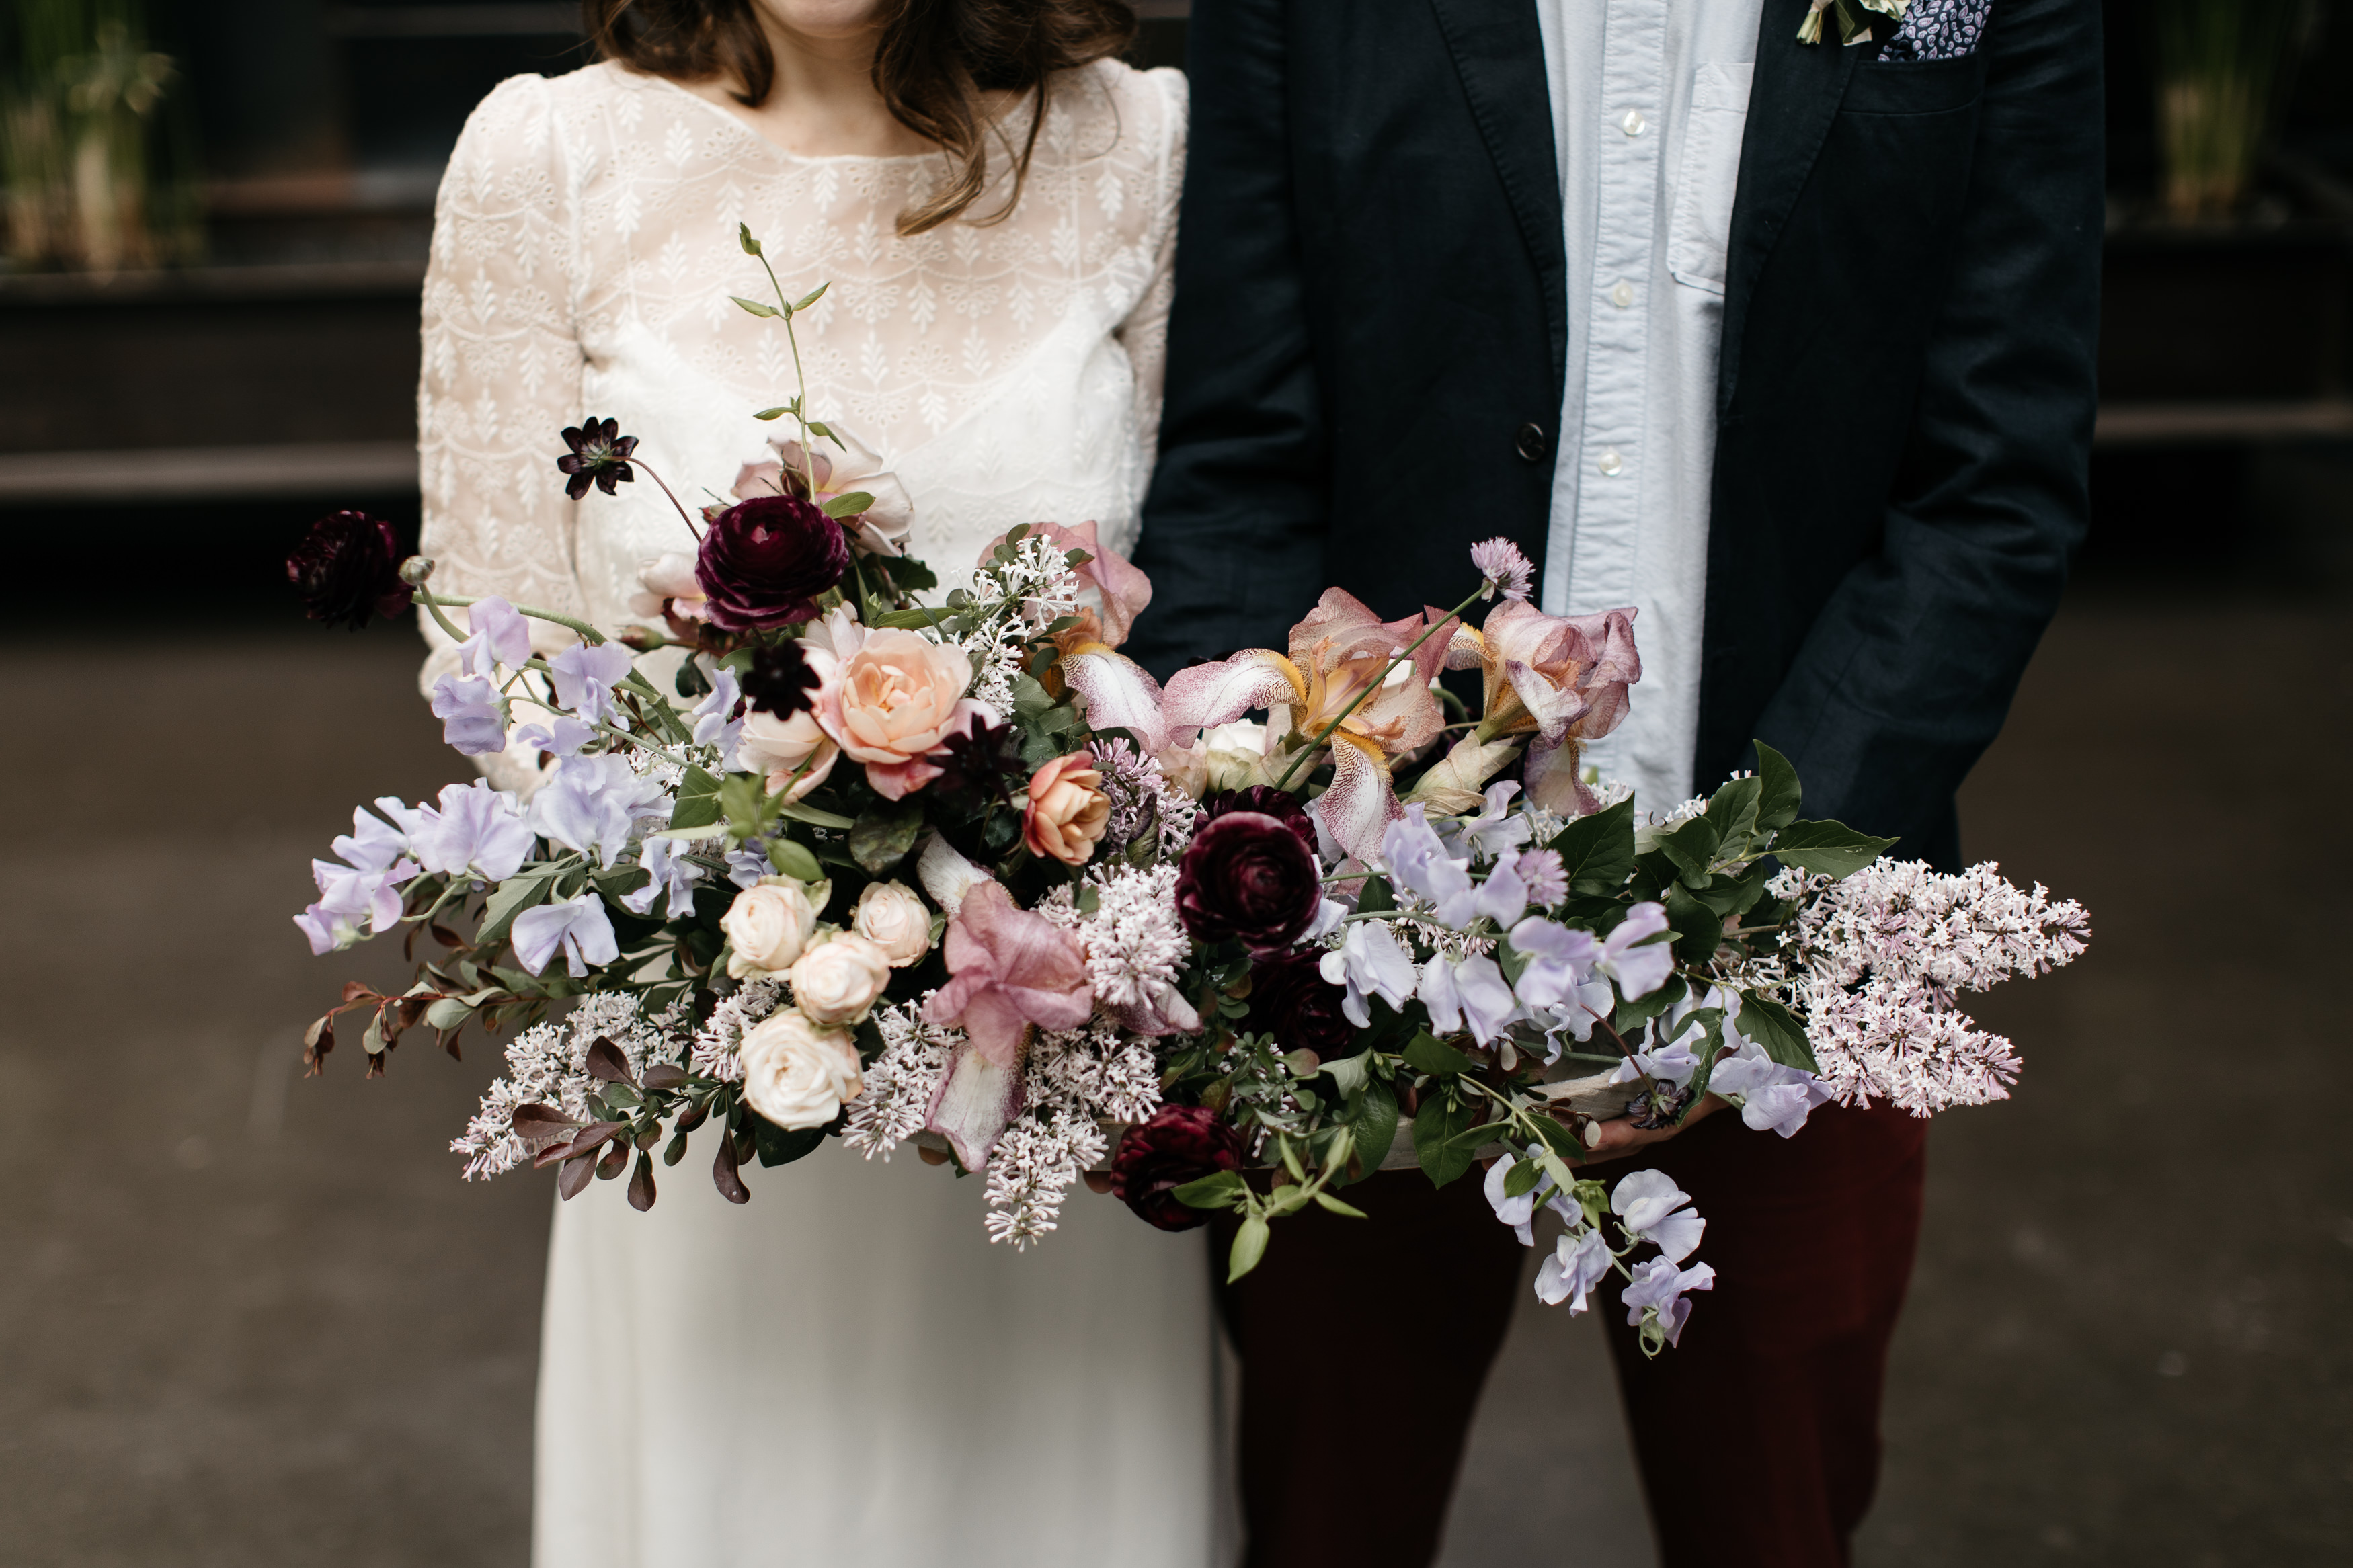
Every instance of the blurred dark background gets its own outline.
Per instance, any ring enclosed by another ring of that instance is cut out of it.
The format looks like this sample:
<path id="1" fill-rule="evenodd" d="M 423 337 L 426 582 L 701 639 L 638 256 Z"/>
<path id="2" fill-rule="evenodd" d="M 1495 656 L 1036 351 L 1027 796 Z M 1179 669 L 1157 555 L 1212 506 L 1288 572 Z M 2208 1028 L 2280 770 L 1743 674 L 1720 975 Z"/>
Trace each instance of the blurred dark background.
<path id="1" fill-rule="evenodd" d="M 295 1033 L 348 974 L 391 980 L 396 953 L 314 963 L 284 921 L 309 896 L 304 864 L 370 795 L 425 795 L 460 770 L 414 693 L 418 645 L 406 625 L 330 636 L 295 618 L 277 563 L 305 522 L 329 508 L 361 505 L 413 531 L 417 309 L 438 174 L 470 107 L 502 77 L 582 62 L 575 8 L 563 0 L 0 0 L 0 513 L 10 768 L 0 772 L 0 1052 L 13 1136 L 0 1140 L 0 1562 L 52 1564 L 522 1563 L 545 1184 L 460 1185 L 443 1150 L 492 1068 L 403 1052 L 382 1084 L 338 1056 L 323 1082 L 297 1079 Z M 2030 1064 L 2014 1102 L 1939 1121 L 1921 1268 L 1890 1378 L 1888 1470 L 1861 1562 L 2320 1564 L 2353 1562 L 2353 1165 L 2337 1110 L 2353 1088 L 2334 875 L 2316 860 L 2353 724 L 2353 7 L 2299 0 L 2134 0 L 2107 6 L 2111 170 L 2094 528 L 2064 607 L 1963 805 L 1967 849 L 2091 905 L 2099 939 L 2082 965 L 1986 1001 Z M 1550 1561 L 1617 1568 L 1649 1552 L 1598 1334 L 1530 1303 L 1488 1393 L 1446 1568 Z M 1146 3 L 1138 61 L 1182 64 L 1186 4 Z"/>

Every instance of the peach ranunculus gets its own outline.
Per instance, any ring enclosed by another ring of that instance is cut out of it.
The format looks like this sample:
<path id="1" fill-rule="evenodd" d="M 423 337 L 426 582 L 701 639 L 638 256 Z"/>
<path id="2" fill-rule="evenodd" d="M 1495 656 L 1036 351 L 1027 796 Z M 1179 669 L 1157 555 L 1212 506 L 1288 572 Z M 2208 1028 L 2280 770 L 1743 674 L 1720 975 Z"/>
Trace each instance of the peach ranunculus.
<path id="1" fill-rule="evenodd" d="M 1581 744 L 1612 733 L 1630 706 L 1628 689 L 1642 673 L 1632 628 L 1636 610 L 1630 607 L 1566 618 L 1547 616 L 1527 602 L 1506 601 L 1488 616 L 1483 628 L 1458 628 L 1447 652 L 1448 668 L 1483 669 L 1483 717 L 1472 738 L 1483 742 L 1522 734 L 1530 735 L 1525 783 L 1530 800 L 1565 816 L 1590 811 L 1596 803 L 1577 777 Z"/>
<path id="2" fill-rule="evenodd" d="M 1082 751 L 1054 759 L 1038 768 L 1030 778 L 1023 820 L 1023 841 L 1033 854 L 1075 867 L 1088 861 L 1109 824 L 1110 801 L 1100 787 L 1103 779 L 1092 752 Z"/>
<path id="3" fill-rule="evenodd" d="M 864 511 L 842 519 L 856 546 L 870 554 L 902 556 L 913 517 L 913 500 L 903 483 L 855 434 L 830 421 L 807 457 L 798 439 L 776 438 L 770 442 L 775 457 L 741 467 L 732 491 L 740 501 L 759 495 L 786 493 L 807 498 L 807 478 L 814 474 L 817 501 L 820 506 L 839 495 L 861 491 L 873 499 Z"/>
<path id="4" fill-rule="evenodd" d="M 988 712 L 984 705 L 964 696 L 974 676 L 970 658 L 962 648 L 933 642 L 912 631 L 890 629 L 865 632 L 818 694 L 817 721 L 847 756 L 865 766 L 870 785 L 888 799 L 897 800 L 937 776 L 941 769 L 927 760 L 952 735 L 968 735 L 975 719 Z"/>
<path id="5" fill-rule="evenodd" d="M 1368 862 L 1377 857 L 1387 823 L 1402 814 L 1390 782 L 1391 761 L 1416 752 L 1443 733 L 1443 716 L 1429 684 L 1444 664 L 1452 622 L 1447 612 L 1435 609 L 1385 624 L 1366 605 L 1339 589 L 1327 589 L 1313 612 L 1292 629 L 1288 651 L 1247 649 L 1219 664 L 1195 666 L 1175 675 L 1166 689 L 1163 718 L 1174 734 L 1229 722 L 1252 709 L 1266 709 L 1271 735 L 1283 736 L 1287 755 L 1268 747 L 1268 771 L 1280 778 L 1303 746 L 1330 744 L 1335 778 L 1316 809 L 1326 828 L 1349 853 Z"/>

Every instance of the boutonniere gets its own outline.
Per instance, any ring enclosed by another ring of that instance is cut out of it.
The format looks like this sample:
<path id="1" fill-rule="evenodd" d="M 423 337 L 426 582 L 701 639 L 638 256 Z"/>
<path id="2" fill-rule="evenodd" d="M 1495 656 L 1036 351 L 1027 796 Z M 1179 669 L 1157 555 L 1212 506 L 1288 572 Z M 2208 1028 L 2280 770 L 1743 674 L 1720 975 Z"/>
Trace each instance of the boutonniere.
<path id="1" fill-rule="evenodd" d="M 1873 28 L 1863 21 L 1857 7 L 1875 12 L 1900 22 L 1911 0 L 1813 0 L 1797 36 L 1801 44 L 1819 44 L 1821 40 L 1823 14 L 1835 8 L 1842 44 L 1849 47 L 1873 40 Z"/>

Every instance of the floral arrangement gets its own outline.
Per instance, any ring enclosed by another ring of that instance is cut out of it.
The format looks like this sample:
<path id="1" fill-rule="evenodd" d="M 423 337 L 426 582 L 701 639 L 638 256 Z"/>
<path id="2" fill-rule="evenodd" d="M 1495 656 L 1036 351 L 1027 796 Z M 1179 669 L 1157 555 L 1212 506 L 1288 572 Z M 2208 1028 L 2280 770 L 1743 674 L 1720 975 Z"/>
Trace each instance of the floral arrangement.
<path id="1" fill-rule="evenodd" d="M 913 508 L 895 478 L 846 430 L 807 417 L 804 394 L 761 416 L 793 418 L 797 434 L 738 476 L 733 502 L 681 514 L 684 549 L 644 564 L 638 622 L 616 636 L 552 611 L 432 592 L 430 561 L 400 559 L 388 527 L 350 511 L 320 521 L 288 565 L 313 618 L 352 625 L 419 605 L 457 646 L 432 700 L 449 745 L 471 758 L 514 748 L 541 759 L 528 795 L 476 781 L 357 811 L 297 923 L 320 954 L 400 930 L 438 948 L 396 994 L 353 983 L 305 1037 L 314 1072 L 354 1015 L 373 1077 L 408 1031 L 512 1030 L 503 1071 L 455 1144 L 469 1179 L 554 1166 L 563 1195 L 621 1176 L 642 1210 L 698 1127 L 715 1126 L 715 1186 L 744 1203 L 744 1167 L 787 1165 L 832 1138 L 871 1160 L 906 1147 L 983 1180 L 988 1233 L 1019 1249 L 1046 1236 L 1082 1176 L 1166 1230 L 1233 1212 L 1232 1277 L 1256 1265 L 1275 1220 L 1311 1205 L 1357 1216 L 1341 1193 L 1374 1170 L 1412 1164 L 1443 1185 L 1482 1161 L 1495 1214 L 1530 1243 L 1539 1206 L 1566 1224 L 1535 1289 L 1577 1312 L 1610 1275 L 1651 1349 L 1673 1342 L 1710 1268 L 1694 1261 L 1705 1224 L 1667 1177 L 1646 1170 L 1608 1184 L 1578 1171 L 1607 1119 L 1670 1126 L 1714 1094 L 1758 1131 L 1791 1136 L 1818 1105 L 1888 1100 L 1918 1114 L 2004 1098 L 2018 1059 L 1957 1007 L 1957 994 L 2071 962 L 2089 936 L 2084 910 L 1978 868 L 1958 879 L 1880 858 L 1891 842 L 1801 816 L 1799 779 L 1775 751 L 1708 796 L 1655 814 L 1580 768 L 1580 747 L 1620 722 L 1641 673 L 1630 611 L 1556 618 L 1529 603 L 1530 563 L 1505 540 L 1472 549 L 1478 585 L 1458 605 L 1389 621 L 1329 590 L 1277 649 L 1252 649 L 1158 682 L 1119 651 L 1151 585 L 1087 525 L 1014 527 L 938 605 L 934 574 L 903 552 Z M 558 463 L 575 497 L 654 474 L 612 420 L 585 419 Z M 777 301 L 737 303 L 786 327 L 818 300 Z M 533 652 L 532 617 L 576 635 L 560 652 Z M 1439 678 L 1477 671 L 1475 714 Z"/>

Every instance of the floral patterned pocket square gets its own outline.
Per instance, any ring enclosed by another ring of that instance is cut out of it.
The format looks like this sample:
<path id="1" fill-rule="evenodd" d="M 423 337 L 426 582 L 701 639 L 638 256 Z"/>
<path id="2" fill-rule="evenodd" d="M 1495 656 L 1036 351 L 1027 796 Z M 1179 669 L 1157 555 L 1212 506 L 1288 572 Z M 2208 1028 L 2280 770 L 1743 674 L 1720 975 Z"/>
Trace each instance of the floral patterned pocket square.
<path id="1" fill-rule="evenodd" d="M 1933 61 L 1964 58 L 1977 47 L 1992 0 L 1813 0 L 1798 35 L 1800 42 L 1818 45 L 1823 37 L 1823 14 L 1834 14 L 1841 44 L 1852 46 L 1871 41 L 1877 29 L 1889 24 L 1869 22 L 1862 13 L 1873 12 L 1892 20 L 1893 28 L 1879 58 L 1888 61 Z"/>

